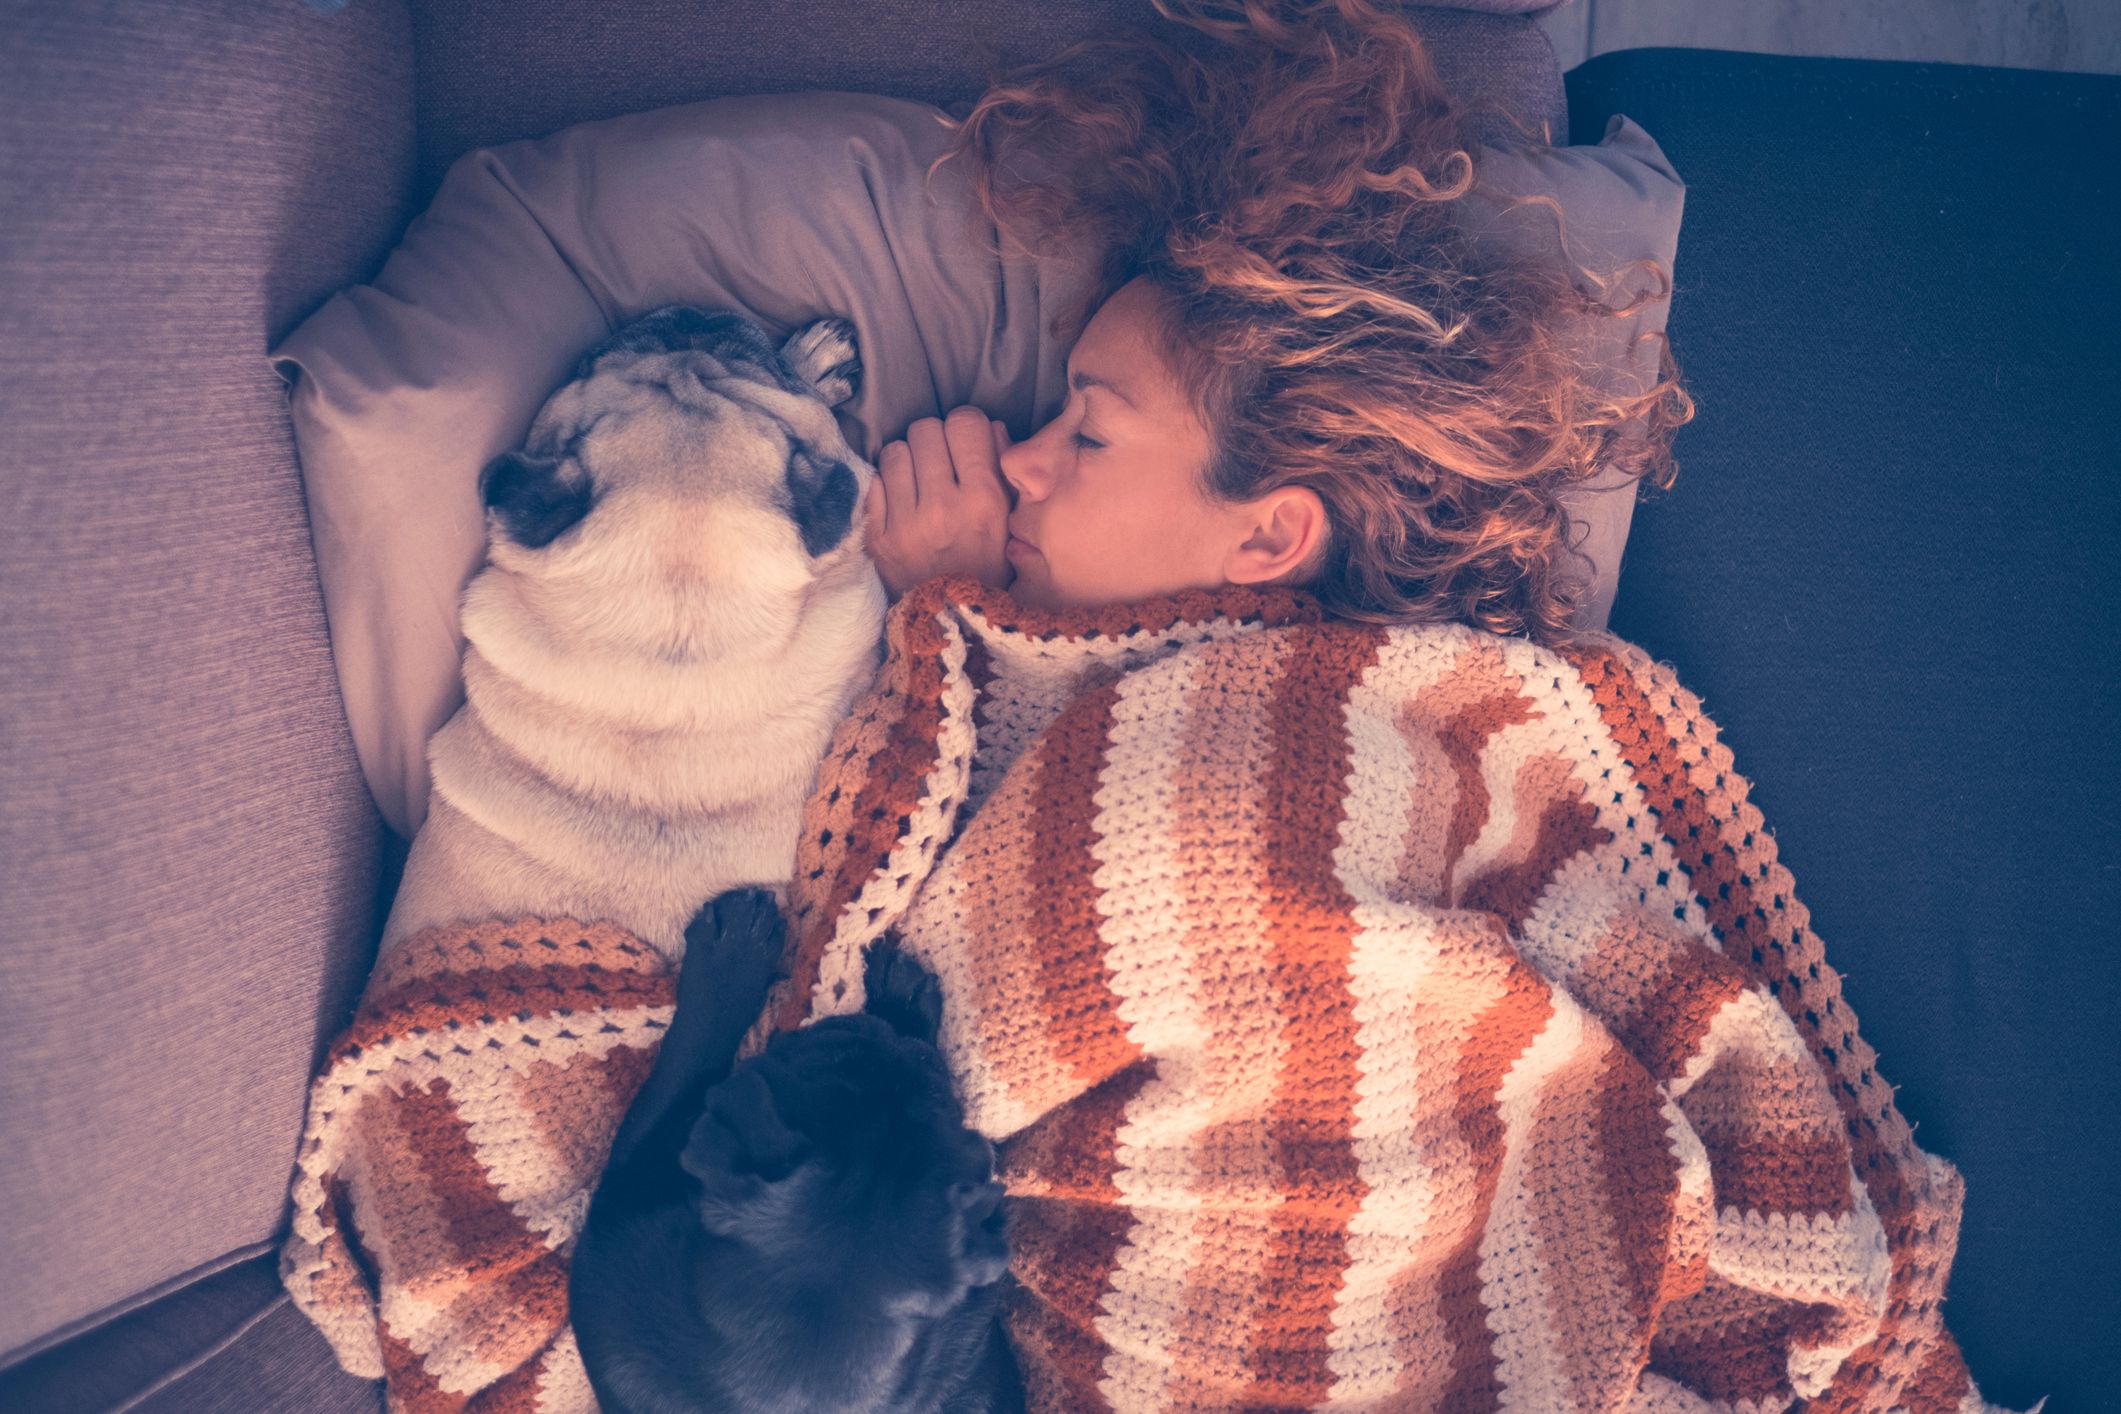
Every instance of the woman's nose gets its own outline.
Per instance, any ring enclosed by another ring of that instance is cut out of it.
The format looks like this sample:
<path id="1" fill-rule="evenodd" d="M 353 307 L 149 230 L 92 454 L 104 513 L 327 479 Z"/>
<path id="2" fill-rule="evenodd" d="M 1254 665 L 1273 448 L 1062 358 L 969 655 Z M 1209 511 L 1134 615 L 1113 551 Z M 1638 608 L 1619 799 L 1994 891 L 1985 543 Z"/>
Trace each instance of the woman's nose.
<path id="1" fill-rule="evenodd" d="M 1048 494 L 1052 483 L 1050 450 L 1052 441 L 1050 435 L 1058 419 L 1038 430 L 1029 440 L 1013 444 L 1002 452 L 998 464 L 1003 476 L 1018 500 L 1041 500 Z"/>

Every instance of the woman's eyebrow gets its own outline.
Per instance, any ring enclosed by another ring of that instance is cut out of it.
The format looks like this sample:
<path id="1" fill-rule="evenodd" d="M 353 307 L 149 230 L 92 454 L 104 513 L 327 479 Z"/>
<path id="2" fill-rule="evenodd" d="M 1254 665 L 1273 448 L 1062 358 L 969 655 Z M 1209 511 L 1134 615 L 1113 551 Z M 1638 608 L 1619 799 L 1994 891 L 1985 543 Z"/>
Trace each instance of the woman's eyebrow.
<path id="1" fill-rule="evenodd" d="M 1119 386 L 1108 380 L 1086 372 L 1076 371 L 1069 375 L 1069 386 L 1079 391 L 1091 386 L 1105 388 L 1119 398 L 1129 409 L 1138 413 L 1139 409 Z M 1072 369 L 1072 354 L 1065 366 Z"/>

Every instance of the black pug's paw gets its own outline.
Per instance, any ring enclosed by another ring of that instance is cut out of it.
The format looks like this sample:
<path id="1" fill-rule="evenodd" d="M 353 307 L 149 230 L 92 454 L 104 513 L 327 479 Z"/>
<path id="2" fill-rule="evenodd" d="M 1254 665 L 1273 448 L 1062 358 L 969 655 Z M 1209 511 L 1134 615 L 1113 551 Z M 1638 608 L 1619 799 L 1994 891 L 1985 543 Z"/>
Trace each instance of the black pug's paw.
<path id="1" fill-rule="evenodd" d="M 894 934 L 888 932 L 871 944 L 864 958 L 865 1011 L 888 1023 L 899 1035 L 934 1044 L 939 1036 L 942 1011 L 942 993 L 939 981 L 924 965 L 903 950 Z"/>
<path id="2" fill-rule="evenodd" d="M 779 976 L 786 938 L 785 922 L 772 892 L 757 886 L 723 892 L 704 905 L 685 930 L 686 951 L 680 977 L 713 977 L 722 985 L 743 988 L 767 986 Z"/>

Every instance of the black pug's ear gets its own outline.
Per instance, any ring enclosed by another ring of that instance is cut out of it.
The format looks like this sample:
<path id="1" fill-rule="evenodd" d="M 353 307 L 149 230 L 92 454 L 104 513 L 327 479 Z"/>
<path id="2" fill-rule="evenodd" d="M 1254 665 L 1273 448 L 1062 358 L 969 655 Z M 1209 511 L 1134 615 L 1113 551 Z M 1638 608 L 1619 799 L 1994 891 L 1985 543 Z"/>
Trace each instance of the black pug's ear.
<path id="1" fill-rule="evenodd" d="M 510 539 L 526 548 L 541 549 L 586 517 L 592 503 L 592 487 L 586 478 L 572 485 L 562 481 L 559 461 L 512 450 L 499 455 L 484 468 L 479 480 L 480 499 Z"/>
<path id="2" fill-rule="evenodd" d="M 703 1109 L 680 1156 L 680 1166 L 701 1183 L 700 1213 L 707 1228 L 728 1237 L 741 1228 L 747 1211 L 775 1184 L 787 1179 L 810 1152 L 806 1139 L 783 1123 L 775 1107 L 771 1089 L 755 1068 L 745 1067 L 708 1091 Z"/>

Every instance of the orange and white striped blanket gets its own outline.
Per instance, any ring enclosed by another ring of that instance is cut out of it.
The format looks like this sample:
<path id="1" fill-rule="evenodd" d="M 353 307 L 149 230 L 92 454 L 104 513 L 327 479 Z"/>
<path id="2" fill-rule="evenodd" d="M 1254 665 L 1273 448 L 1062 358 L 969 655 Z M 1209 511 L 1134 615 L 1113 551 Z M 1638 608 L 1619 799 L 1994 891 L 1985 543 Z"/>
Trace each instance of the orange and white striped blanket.
<path id="1" fill-rule="evenodd" d="M 756 1033 L 861 1005 L 861 949 L 887 929 L 939 975 L 946 1000 L 941 1042 L 975 1127 L 999 1143 L 1019 1290 L 1007 1317 L 1034 1411 L 1393 1409 L 1986 1410 L 1939 1315 L 1961 1209 L 1958 1173 L 1913 1145 L 1728 750 L 1671 669 L 1614 636 L 1565 652 L 1456 625 L 1383 628 L 1331 620 L 1302 592 L 1234 588 L 1103 610 L 1030 611 L 966 578 L 919 586 L 893 608 L 879 681 L 830 743 L 805 820 L 792 896 L 793 973 Z"/>
<path id="2" fill-rule="evenodd" d="M 1564 652 L 1457 626 L 1383 628 L 1332 621 L 1301 591 L 1229 589 L 1101 610 L 1034 612 L 969 579 L 936 579 L 894 605 L 879 677 L 830 742 L 805 813 L 789 895 L 792 970 L 746 1040 L 861 1005 L 861 950 L 888 930 L 940 976 L 946 1001 L 941 1040 L 974 1126 L 998 1142 L 1018 1285 L 1007 1318 L 1034 1412 L 1275 1409 L 1987 1411 L 1939 1314 L 1961 1212 L 1957 1172 L 1914 1146 L 1728 750 L 1672 671 L 1616 637 Z M 385 958 L 313 1091 L 282 1278 L 350 1371 L 387 1378 L 393 1411 L 593 1409 L 565 1317 L 565 1261 L 618 1122 L 651 1063 L 674 991 L 662 958 L 605 924 L 528 920 L 430 931 Z"/>

